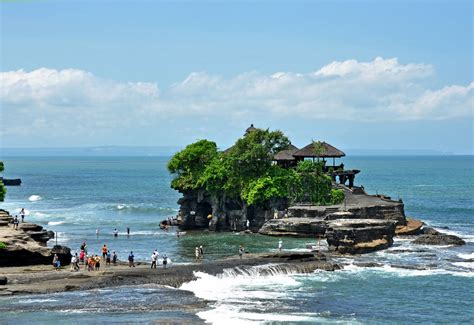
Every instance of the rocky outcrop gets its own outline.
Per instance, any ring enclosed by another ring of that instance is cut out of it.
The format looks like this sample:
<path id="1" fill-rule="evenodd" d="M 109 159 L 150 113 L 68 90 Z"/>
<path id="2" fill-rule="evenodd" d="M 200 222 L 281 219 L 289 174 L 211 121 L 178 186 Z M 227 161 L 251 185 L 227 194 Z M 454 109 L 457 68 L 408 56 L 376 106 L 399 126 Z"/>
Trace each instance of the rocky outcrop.
<path id="1" fill-rule="evenodd" d="M 286 218 L 282 219 L 273 219 L 266 222 L 258 232 L 265 235 L 282 236 L 301 236 L 305 237 L 310 236 L 324 235 L 326 228 L 326 221 L 321 219 L 313 218 Z"/>
<path id="2" fill-rule="evenodd" d="M 403 236 L 418 235 L 422 233 L 423 222 L 422 222 L 418 220 L 410 219 L 409 221 L 408 219 L 406 225 L 401 225 L 397 226 L 395 232 L 396 236 Z"/>
<path id="3" fill-rule="evenodd" d="M 420 245 L 453 245 L 458 246 L 465 245 L 465 241 L 461 238 L 454 235 L 450 235 L 439 232 L 435 229 L 427 227 L 423 229 L 423 234 L 413 241 L 412 243 Z"/>
<path id="4" fill-rule="evenodd" d="M 273 218 L 274 212 L 284 210 L 288 207 L 287 201 L 283 199 L 270 202 L 266 207 L 247 206 L 243 201 L 222 196 L 218 197 L 209 195 L 203 191 L 190 191 L 183 193 L 183 197 L 178 200 L 180 207 L 178 215 L 179 227 L 184 230 L 189 229 L 208 229 L 212 231 L 242 231 L 247 229 L 247 219 L 249 222 L 249 227 L 252 231 L 257 232 L 267 220 Z"/>
<path id="5" fill-rule="evenodd" d="M 393 238 L 395 231 L 396 222 L 392 220 L 362 219 L 337 219 L 328 222 L 328 228 L 326 232 L 326 237 L 330 250 L 343 254 L 362 254 L 388 248 L 393 244 Z"/>
<path id="6" fill-rule="evenodd" d="M 50 231 L 45 230 L 42 226 L 30 223 L 21 223 L 17 229 L 13 229 L 13 226 L 9 224 L 0 226 L 0 242 L 3 243 L 2 248 L 0 248 L 0 266 L 17 266 L 43 264 L 51 264 L 55 253 L 58 253 L 62 265 L 66 265 L 70 263 L 70 252 L 69 248 L 61 246 L 55 246 L 52 250 L 45 245 L 49 239 L 54 238 L 54 233 Z M 0 215 L 1 220 L 12 218 L 4 210 Z"/>

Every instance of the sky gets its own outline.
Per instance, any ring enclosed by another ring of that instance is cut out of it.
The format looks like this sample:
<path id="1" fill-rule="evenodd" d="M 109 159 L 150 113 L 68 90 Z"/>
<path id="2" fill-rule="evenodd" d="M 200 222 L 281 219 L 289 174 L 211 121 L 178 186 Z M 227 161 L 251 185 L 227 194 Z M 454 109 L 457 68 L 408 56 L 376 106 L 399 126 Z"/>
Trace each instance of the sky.
<path id="1" fill-rule="evenodd" d="M 232 144 L 252 122 L 257 127 L 282 130 L 296 146 L 303 147 L 312 140 L 326 141 L 341 149 L 428 150 L 459 154 L 473 154 L 474 130 L 473 1 L 400 1 L 174 1 L 1 1 L 0 78 L 0 146 L 4 148 L 80 147 L 95 146 L 183 146 L 198 139 L 206 138 L 215 141 L 223 149 Z"/>

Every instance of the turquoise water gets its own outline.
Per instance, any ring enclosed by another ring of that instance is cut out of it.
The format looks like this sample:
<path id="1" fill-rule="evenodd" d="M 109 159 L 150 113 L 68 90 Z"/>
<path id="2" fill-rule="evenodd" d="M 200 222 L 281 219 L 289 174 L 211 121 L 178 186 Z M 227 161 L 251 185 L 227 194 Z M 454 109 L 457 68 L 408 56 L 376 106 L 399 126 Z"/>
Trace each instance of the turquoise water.
<path id="1" fill-rule="evenodd" d="M 87 318 L 96 322 L 149 322 L 173 319 L 190 322 L 205 320 L 216 323 L 237 324 L 260 322 L 281 323 L 412 323 L 474 323 L 472 308 L 474 259 L 474 160 L 472 156 L 368 157 L 343 158 L 344 166 L 362 170 L 355 180 L 371 193 L 383 193 L 404 201 L 407 215 L 419 218 L 443 231 L 460 235 L 468 244 L 462 247 L 413 247 L 408 240 L 397 240 L 390 250 L 362 256 L 357 261 L 379 262 L 384 266 L 373 268 L 364 268 L 353 265 L 354 259 L 340 259 L 348 265 L 341 271 L 316 273 L 308 275 L 278 275 L 271 277 L 231 274 L 215 277 L 205 274 L 197 274 L 199 280 L 183 285 L 182 290 L 135 287 L 114 290 L 114 299 L 110 299 L 110 293 L 102 291 L 36 296 L 30 299 L 0 299 L 0 321 L 5 322 L 48 322 L 59 317 L 70 324 Z M 3 159 L 6 165 L 5 178 L 23 178 L 22 187 L 9 187 L 6 201 L 0 207 L 15 213 L 22 207 L 28 210 L 27 220 L 41 224 L 58 233 L 58 242 L 75 249 L 86 239 L 90 251 L 97 252 L 104 243 L 117 252 L 123 260 L 131 249 L 139 260 L 147 261 L 154 248 L 171 257 L 173 263 L 188 263 L 193 260 L 195 245 L 204 245 L 207 260 L 236 254 L 238 245 L 243 244 L 252 252 L 276 250 L 278 238 L 255 235 L 191 232 L 177 239 L 174 229 L 164 232 L 159 229 L 159 221 L 176 214 L 179 194 L 168 187 L 171 177 L 166 170 L 167 157 L 113 157 L 23 158 L 8 157 Z M 193 313 L 174 309 L 158 297 L 188 301 L 203 299 L 210 301 L 209 308 Z M 312 239 L 284 239 L 284 249 L 304 251 L 307 244 L 314 243 Z M 108 301 L 107 307 L 78 303 L 91 300 Z M 115 227 L 121 232 L 117 239 L 111 235 Z M 411 265 L 415 269 L 402 269 L 396 265 Z M 126 227 L 131 227 L 131 236 L 125 236 Z M 132 297 L 125 306 L 120 300 Z M 192 296 L 183 296 L 181 292 L 192 292 Z"/>

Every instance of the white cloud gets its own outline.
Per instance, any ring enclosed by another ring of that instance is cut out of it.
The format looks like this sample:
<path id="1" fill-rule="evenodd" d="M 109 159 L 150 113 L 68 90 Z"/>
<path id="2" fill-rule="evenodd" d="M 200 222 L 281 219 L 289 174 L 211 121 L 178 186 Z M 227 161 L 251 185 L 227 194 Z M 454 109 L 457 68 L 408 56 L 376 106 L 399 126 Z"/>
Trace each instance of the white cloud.
<path id="1" fill-rule="evenodd" d="M 2 119 L 16 121 L 29 126 L 28 131 L 21 125 L 2 130 L 3 134 L 22 134 L 48 131 L 60 136 L 64 134 L 91 136 L 133 126 L 146 127 L 171 118 L 185 120 L 211 117 L 217 124 L 230 120 L 248 120 L 249 116 L 261 116 L 269 118 L 316 119 L 380 121 L 389 120 L 435 120 L 466 116 L 473 117 L 474 82 L 467 85 L 447 85 L 439 89 L 429 89 L 426 85 L 432 83 L 435 77 L 433 66 L 418 63 L 400 64 L 396 58 L 386 59 L 378 57 L 369 63 L 350 60 L 330 63 L 316 71 L 304 73 L 281 72 L 265 75 L 254 72 L 247 72 L 232 78 L 227 78 L 202 72 L 193 72 L 183 81 L 160 91 L 155 83 L 122 82 L 100 78 L 90 72 L 72 69 L 58 70 L 43 68 L 28 72 L 21 70 L 0 73 L 0 94 Z"/>

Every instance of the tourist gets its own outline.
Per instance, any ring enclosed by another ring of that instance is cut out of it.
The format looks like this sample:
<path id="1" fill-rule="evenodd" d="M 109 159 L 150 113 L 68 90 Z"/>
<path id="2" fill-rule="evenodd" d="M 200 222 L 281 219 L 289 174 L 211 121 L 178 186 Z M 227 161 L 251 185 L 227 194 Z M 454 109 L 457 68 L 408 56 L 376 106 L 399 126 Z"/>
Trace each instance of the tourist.
<path id="1" fill-rule="evenodd" d="M 80 249 L 84 251 L 84 252 L 87 257 L 87 245 L 85 240 L 82 245 L 81 244 Z"/>
<path id="2" fill-rule="evenodd" d="M 112 262 L 114 265 L 115 266 L 117 262 L 118 257 L 117 256 L 116 252 L 114 251 L 112 255 Z"/>
<path id="3" fill-rule="evenodd" d="M 247 218 L 246 222 L 246 226 L 247 230 L 249 230 L 250 224 L 250 222 Z"/>
<path id="4" fill-rule="evenodd" d="M 106 266 L 110 266 L 111 262 L 111 257 L 110 250 L 108 250 L 106 256 Z"/>
<path id="5" fill-rule="evenodd" d="M 99 256 L 97 255 L 96 254 L 94 259 L 95 265 L 95 270 L 98 271 L 100 270 L 100 260 L 101 260 Z"/>
<path id="6" fill-rule="evenodd" d="M 88 272 L 92 271 L 94 270 L 95 262 L 93 256 L 88 256 L 87 261 L 87 268 Z"/>
<path id="7" fill-rule="evenodd" d="M 114 237 L 118 237 L 118 230 L 115 228 L 113 232 Z"/>
<path id="8" fill-rule="evenodd" d="M 135 267 L 134 262 L 134 258 L 133 251 L 131 251 L 128 257 L 129 265 L 129 267 Z"/>
<path id="9" fill-rule="evenodd" d="M 19 220 L 17 215 L 16 215 L 13 221 L 13 223 L 14 229 L 18 230 Z"/>
<path id="10" fill-rule="evenodd" d="M 72 256 L 71 261 L 71 271 L 78 271 L 79 268 L 77 264 L 78 262 L 78 257 L 76 252 L 75 255 Z"/>
<path id="11" fill-rule="evenodd" d="M 202 244 L 199 248 L 199 256 L 202 261 L 204 253 L 203 251 L 203 247 Z"/>
<path id="12" fill-rule="evenodd" d="M 127 236 L 130 236 L 130 229 L 131 228 L 127 227 Z"/>
<path id="13" fill-rule="evenodd" d="M 22 224 L 24 222 L 25 214 L 25 209 L 23 208 L 22 207 L 20 213 L 21 219 Z"/>
<path id="14" fill-rule="evenodd" d="M 280 253 L 282 249 L 282 240 L 280 239 L 278 243 L 278 249 Z"/>
<path id="15" fill-rule="evenodd" d="M 168 261 L 168 258 L 166 254 L 164 254 L 163 257 L 163 262 L 162 260 L 163 266 L 163 268 L 166 269 Z"/>
<path id="16" fill-rule="evenodd" d="M 103 259 L 105 259 L 107 254 L 107 250 L 108 252 L 107 247 L 105 243 L 102 248 L 102 253 Z"/>
<path id="17" fill-rule="evenodd" d="M 241 260 L 242 258 L 242 257 L 244 253 L 245 250 L 243 246 L 241 244 L 239 247 L 239 256 Z"/>
<path id="18" fill-rule="evenodd" d="M 60 263 L 59 258 L 57 254 L 54 254 L 53 261 L 53 263 L 52 263 L 54 267 L 57 271 L 59 271 Z"/>
<path id="19" fill-rule="evenodd" d="M 196 264 L 199 260 L 199 256 L 200 258 L 199 253 L 199 249 L 196 245 L 195 250 L 195 254 Z"/>
<path id="20" fill-rule="evenodd" d="M 82 265 L 84 264 L 84 260 L 85 254 L 84 250 L 81 249 L 79 256 L 79 260 Z"/>
<path id="21" fill-rule="evenodd" d="M 74 269 L 74 265 L 76 262 L 76 255 L 72 255 L 71 258 L 70 266 L 71 265 L 70 269 L 71 273 Z"/>
<path id="22" fill-rule="evenodd" d="M 99 229 L 96 229 L 96 235 L 98 238 L 100 231 Z"/>
<path id="23" fill-rule="evenodd" d="M 157 258 L 156 252 L 153 252 L 151 256 L 151 261 L 152 261 L 151 265 L 151 269 L 155 268 L 156 270 L 156 266 Z"/>

